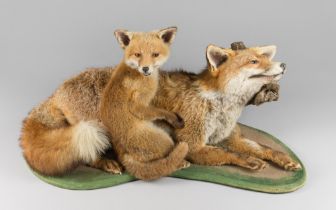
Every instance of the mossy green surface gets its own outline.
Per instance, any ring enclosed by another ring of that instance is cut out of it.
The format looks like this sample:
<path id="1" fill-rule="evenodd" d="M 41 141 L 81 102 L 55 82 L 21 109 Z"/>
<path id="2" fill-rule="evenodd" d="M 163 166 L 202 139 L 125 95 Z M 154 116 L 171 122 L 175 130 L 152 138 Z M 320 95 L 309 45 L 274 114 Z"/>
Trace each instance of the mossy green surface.
<path id="1" fill-rule="evenodd" d="M 227 168 L 229 166 L 217 167 L 194 165 L 186 169 L 179 170 L 170 176 L 173 177 L 192 180 L 196 180 L 220 184 L 250 190 L 271 193 L 285 193 L 294 191 L 304 185 L 306 174 L 305 168 L 297 156 L 285 145 L 280 141 L 271 135 L 263 131 L 249 127 L 248 128 L 253 129 L 266 137 L 270 140 L 281 146 L 293 159 L 301 163 L 302 167 L 302 170 L 290 173 L 291 174 L 278 179 L 265 177 L 258 177 L 251 175 L 251 176 L 246 173 L 233 172 Z M 76 170 L 71 173 L 61 177 L 54 177 L 44 176 L 34 172 L 33 173 L 42 180 L 57 187 L 74 190 L 89 190 L 109 187 L 137 180 L 134 177 L 126 173 L 122 175 L 112 175 L 99 170 L 83 167 Z"/>

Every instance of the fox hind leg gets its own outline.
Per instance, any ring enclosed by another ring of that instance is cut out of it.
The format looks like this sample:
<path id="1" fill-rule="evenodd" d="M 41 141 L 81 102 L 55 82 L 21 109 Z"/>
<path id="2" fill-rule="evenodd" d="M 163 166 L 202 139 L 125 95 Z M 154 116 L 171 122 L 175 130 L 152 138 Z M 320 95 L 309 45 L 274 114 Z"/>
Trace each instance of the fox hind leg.
<path id="1" fill-rule="evenodd" d="M 293 171 L 301 169 L 301 165 L 295 161 L 288 155 L 282 152 L 274 150 L 271 148 L 267 146 L 259 144 L 256 142 L 246 138 L 242 137 L 241 138 L 237 138 L 229 139 L 227 145 L 229 149 L 229 150 L 243 154 L 245 154 L 257 157 L 261 159 L 268 160 L 285 169 Z"/>
<path id="2" fill-rule="evenodd" d="M 191 163 L 185 160 L 184 160 L 180 163 L 179 168 L 180 169 L 182 169 L 190 167 Z"/>
<path id="3" fill-rule="evenodd" d="M 197 150 L 197 151 L 190 152 L 188 158 L 192 162 L 196 164 L 214 166 L 229 165 L 234 165 L 238 166 L 252 170 L 260 170 L 266 167 L 266 163 L 262 160 L 256 157 L 238 153 L 227 151 L 220 147 L 217 147 L 206 145 Z"/>
<path id="4" fill-rule="evenodd" d="M 122 168 L 121 166 L 116 160 L 104 158 L 101 158 L 97 160 L 90 164 L 88 165 L 91 167 L 99 169 L 112 174 L 122 174 L 123 169 Z"/>

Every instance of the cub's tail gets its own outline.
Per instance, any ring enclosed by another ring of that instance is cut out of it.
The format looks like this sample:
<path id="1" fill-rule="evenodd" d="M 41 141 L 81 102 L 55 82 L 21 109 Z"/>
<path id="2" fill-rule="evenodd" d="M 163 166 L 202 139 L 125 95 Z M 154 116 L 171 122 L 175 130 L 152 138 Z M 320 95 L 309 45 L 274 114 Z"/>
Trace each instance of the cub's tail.
<path id="1" fill-rule="evenodd" d="M 128 172 L 133 175 L 137 178 L 144 180 L 151 180 L 159 178 L 163 176 L 166 176 L 183 167 L 183 163 L 188 163 L 184 159 L 188 152 L 188 144 L 184 142 L 179 143 L 167 157 L 160 159 L 148 162 L 141 162 L 136 160 L 132 158 L 132 156 L 127 154 L 123 156 L 122 160 L 123 164 Z"/>

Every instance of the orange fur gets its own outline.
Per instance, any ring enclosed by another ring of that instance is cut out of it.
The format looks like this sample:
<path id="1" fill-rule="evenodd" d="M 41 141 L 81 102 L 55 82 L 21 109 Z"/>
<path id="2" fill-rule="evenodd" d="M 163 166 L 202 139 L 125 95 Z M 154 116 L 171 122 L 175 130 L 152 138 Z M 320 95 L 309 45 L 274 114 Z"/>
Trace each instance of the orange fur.
<path id="1" fill-rule="evenodd" d="M 81 164 L 90 164 L 98 168 L 105 170 L 106 167 L 102 164 L 96 165 L 94 164 L 100 157 L 103 153 L 102 149 L 107 149 L 109 145 L 99 145 L 104 147 L 98 147 L 94 150 L 97 159 L 93 160 L 88 160 L 89 157 L 80 155 L 78 147 L 74 142 L 74 137 L 76 129 L 80 124 L 95 125 L 90 127 L 93 131 L 100 132 L 105 130 L 98 116 L 98 105 L 100 102 L 100 97 L 97 93 L 101 93 L 107 82 L 110 76 L 111 68 L 106 68 L 102 71 L 98 72 L 92 70 L 87 71 L 79 75 L 64 82 L 52 96 L 33 109 L 24 121 L 20 140 L 20 144 L 23 150 L 23 154 L 28 164 L 37 171 L 43 174 L 50 175 L 62 175 L 72 170 Z M 121 173 L 121 167 L 117 166 L 112 171 L 116 173 Z M 108 168 L 108 160 L 104 163 Z M 102 142 L 106 143 L 105 137 Z"/>
<path id="2" fill-rule="evenodd" d="M 237 51 L 211 46 L 211 50 L 215 50 L 214 58 L 219 60 L 209 62 L 208 68 L 198 75 L 178 72 L 166 73 L 161 74 L 159 91 L 153 101 L 153 105 L 175 112 L 179 112 L 181 116 L 185 121 L 185 128 L 181 129 L 175 131 L 176 140 L 187 142 L 189 146 L 189 152 L 187 158 L 193 163 L 205 165 L 215 165 L 232 164 L 255 170 L 263 169 L 266 165 L 262 159 L 269 160 L 288 170 L 296 170 L 300 169 L 300 165 L 294 161 L 287 155 L 264 146 L 260 146 L 253 147 L 254 143 L 244 141 L 236 124 L 237 120 L 242 109 L 254 97 L 259 94 L 260 88 L 272 82 L 279 77 L 277 74 L 273 76 L 268 75 L 273 65 L 280 65 L 272 62 L 269 54 L 263 54 L 263 48 L 252 48 Z M 246 78 L 239 80 L 240 74 L 244 71 L 252 76 L 248 80 L 252 81 L 257 87 L 243 89 L 238 86 L 237 92 L 231 82 L 238 79 L 238 85 L 244 85 Z M 214 133 L 207 134 L 209 120 L 221 119 L 230 121 L 220 123 L 220 127 L 214 128 Z M 228 141 L 231 152 L 214 145 L 221 141 Z M 229 132 L 213 142 L 210 138 L 214 135 L 224 133 L 227 128 Z M 217 110 L 218 114 L 209 118 L 206 117 Z M 235 93 L 230 97 L 230 91 Z M 224 103 L 219 106 L 215 105 L 218 103 Z M 258 60 L 253 64 L 251 60 Z M 232 111 L 238 109 L 237 114 Z M 230 122 L 231 115 L 234 116 Z M 232 123 L 232 128 L 228 127 Z M 215 144 L 212 146 L 207 144 Z"/>
<path id="3" fill-rule="evenodd" d="M 163 119 L 170 123 L 177 128 L 181 128 L 183 122 L 176 114 L 149 105 L 157 91 L 159 81 L 159 75 L 157 63 L 159 59 L 164 60 L 168 57 L 169 51 L 168 45 L 157 32 L 141 33 L 121 32 L 117 32 L 116 35 L 125 51 L 124 59 L 114 71 L 112 76 L 103 93 L 100 109 L 102 122 L 106 125 L 112 136 L 111 140 L 119 158 L 128 172 L 140 179 L 147 180 L 155 179 L 169 174 L 188 164 L 184 159 L 188 151 L 188 145 L 185 143 L 181 143 L 176 146 L 170 136 L 162 129 L 154 125 L 153 120 Z M 148 72 L 142 70 L 144 66 L 148 67 L 152 66 L 152 70 Z M 166 33 L 170 33 L 170 30 L 165 29 Z"/>

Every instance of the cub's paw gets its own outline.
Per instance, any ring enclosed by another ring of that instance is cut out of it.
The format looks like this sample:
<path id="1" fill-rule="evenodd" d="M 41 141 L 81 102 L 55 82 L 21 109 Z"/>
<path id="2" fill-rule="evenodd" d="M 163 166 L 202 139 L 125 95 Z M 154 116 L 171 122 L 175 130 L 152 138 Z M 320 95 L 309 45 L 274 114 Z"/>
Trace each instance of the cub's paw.
<path id="1" fill-rule="evenodd" d="M 116 174 L 120 174 L 121 176 L 122 172 L 122 169 L 118 162 L 117 162 L 113 160 L 110 160 L 106 161 L 106 163 L 103 168 L 104 170 L 110 173 Z"/>
<path id="2" fill-rule="evenodd" d="M 121 175 L 123 170 L 119 163 L 117 161 L 108 159 L 102 159 L 104 160 L 99 160 L 99 161 L 95 163 L 94 167 L 95 167 L 109 173 L 114 174 L 119 174 Z"/>
<path id="3" fill-rule="evenodd" d="M 185 160 L 184 160 L 180 163 L 179 168 L 180 169 L 182 169 L 190 167 L 191 164 L 189 164 L 191 163 Z"/>
<path id="4" fill-rule="evenodd" d="M 185 125 L 184 122 L 183 118 L 178 114 L 177 113 L 173 113 L 173 116 L 168 120 L 171 125 L 175 128 L 178 129 L 184 128 Z"/>

